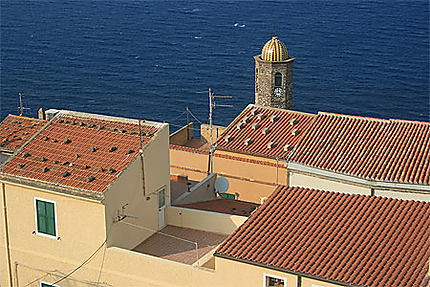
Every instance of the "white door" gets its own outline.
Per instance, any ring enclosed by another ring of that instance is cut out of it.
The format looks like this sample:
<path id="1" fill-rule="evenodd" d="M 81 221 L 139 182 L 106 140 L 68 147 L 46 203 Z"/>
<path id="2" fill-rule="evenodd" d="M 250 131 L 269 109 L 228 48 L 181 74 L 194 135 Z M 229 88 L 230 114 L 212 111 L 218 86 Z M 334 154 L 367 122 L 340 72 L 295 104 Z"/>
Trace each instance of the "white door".
<path id="1" fill-rule="evenodd" d="M 158 203 L 159 201 L 158 209 L 159 207 L 158 216 L 158 225 L 160 231 L 165 225 L 165 211 L 166 205 L 165 192 L 165 188 L 162 188 L 162 189 L 158 191 Z"/>

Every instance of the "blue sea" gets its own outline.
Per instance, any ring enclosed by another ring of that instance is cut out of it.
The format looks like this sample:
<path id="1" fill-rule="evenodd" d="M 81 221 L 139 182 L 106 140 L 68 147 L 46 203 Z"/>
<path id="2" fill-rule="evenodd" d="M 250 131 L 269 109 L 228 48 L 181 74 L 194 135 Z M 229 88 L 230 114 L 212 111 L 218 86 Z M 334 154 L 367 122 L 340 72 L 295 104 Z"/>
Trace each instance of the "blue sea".
<path id="1" fill-rule="evenodd" d="M 24 96 L 25 115 L 36 116 L 38 107 L 64 109 L 170 122 L 175 127 L 185 122 L 184 110 L 188 105 L 194 116 L 203 122 L 208 122 L 208 88 L 212 88 L 217 96 L 232 96 L 232 99 L 218 99 L 218 103 L 234 105 L 229 108 L 216 108 L 214 118 L 216 124 L 226 125 L 249 103 L 254 102 L 254 55 L 258 54 L 266 41 L 275 34 L 286 43 L 289 53 L 295 57 L 293 108 L 300 111 L 315 113 L 319 111 L 387 118 L 396 118 L 429 121 L 429 1 L 397 1 L 393 0 L 361 1 L 330 0 L 320 1 L 209 1 L 77 0 L 1 0 L 1 117 L 17 112 L 19 91 L 29 96 Z"/>

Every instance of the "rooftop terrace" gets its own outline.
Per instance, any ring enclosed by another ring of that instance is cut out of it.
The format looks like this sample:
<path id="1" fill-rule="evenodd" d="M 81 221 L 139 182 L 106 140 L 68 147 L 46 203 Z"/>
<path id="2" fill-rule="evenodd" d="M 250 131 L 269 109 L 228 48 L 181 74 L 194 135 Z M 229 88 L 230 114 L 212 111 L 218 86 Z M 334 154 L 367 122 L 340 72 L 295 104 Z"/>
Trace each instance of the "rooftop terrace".
<path id="1" fill-rule="evenodd" d="M 166 226 L 160 231 L 155 233 L 137 246 L 132 250 L 134 251 L 190 265 L 195 263 L 219 245 L 228 235 L 221 234 L 193 229 L 174 226 Z"/>

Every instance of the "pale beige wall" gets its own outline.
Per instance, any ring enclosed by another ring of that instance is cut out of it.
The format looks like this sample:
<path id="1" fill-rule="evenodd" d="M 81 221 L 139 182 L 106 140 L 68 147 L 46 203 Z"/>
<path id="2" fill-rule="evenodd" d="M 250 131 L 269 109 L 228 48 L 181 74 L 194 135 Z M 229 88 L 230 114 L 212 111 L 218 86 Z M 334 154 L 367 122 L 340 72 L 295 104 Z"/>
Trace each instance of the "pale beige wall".
<path id="1" fill-rule="evenodd" d="M 176 131 L 170 135 L 170 144 L 183 145 L 189 140 L 193 137 L 193 124 L 191 121 L 189 124 L 184 126 Z"/>
<path id="2" fill-rule="evenodd" d="M 106 207 L 106 222 L 108 235 L 108 245 L 129 249 L 133 248 L 158 230 L 158 195 L 157 191 L 161 188 L 166 187 L 166 204 L 170 203 L 170 186 L 168 150 L 168 129 L 164 126 L 156 135 L 144 148 L 144 158 L 145 192 L 142 187 L 143 183 L 142 176 L 142 161 L 139 155 L 135 158 L 106 192 L 104 203 Z M 119 213 L 133 216 L 138 218 L 126 218 L 119 222 L 113 223 Z M 127 207 L 122 211 L 123 205 Z"/>
<path id="3" fill-rule="evenodd" d="M 371 195 L 370 189 L 369 187 L 365 187 L 354 185 L 349 184 L 326 179 L 290 171 L 290 186 L 295 186 L 311 188 L 329 191 L 334 191 L 351 194 L 356 194 Z"/>
<path id="4" fill-rule="evenodd" d="M 211 174 L 195 185 L 190 189 L 190 192 L 186 192 L 176 199 L 174 203 L 175 205 L 188 204 L 192 203 L 205 201 L 212 200 L 217 198 L 215 191 L 215 181 L 218 175 L 214 174 Z"/>
<path id="5" fill-rule="evenodd" d="M 409 192 L 405 191 L 397 191 L 389 190 L 375 189 L 375 195 L 377 196 L 381 196 L 395 198 L 409 200 L 411 200 L 430 201 L 430 193 Z"/>
<path id="6" fill-rule="evenodd" d="M 146 195 L 143 194 L 142 184 L 142 176 L 141 161 L 138 155 L 120 176 L 117 180 L 105 194 L 104 202 L 106 209 L 106 227 L 108 235 L 108 246 L 116 246 L 124 248 L 133 248 L 145 239 L 154 233 L 158 228 L 158 197 L 155 195 L 150 195 L 150 191 L 146 189 Z M 117 223 L 117 217 L 119 213 L 138 217 L 136 218 L 127 218 Z M 127 223 L 139 226 L 137 227 L 126 224 Z M 127 207 L 122 211 L 123 205 Z M 146 176 L 145 180 L 150 180 Z"/>
<path id="7" fill-rule="evenodd" d="M 354 194 L 371 195 L 372 186 L 367 186 L 355 184 L 333 179 L 329 179 L 312 175 L 290 171 L 290 186 L 296 186 L 305 187 L 323 190 L 340 192 L 345 193 Z M 415 200 L 430 201 L 430 194 L 423 192 L 411 192 L 407 190 L 398 191 L 394 190 L 382 189 L 374 188 L 374 196 L 381 196 L 409 200 Z"/>
<path id="8" fill-rule="evenodd" d="M 320 280 L 312 279 L 304 277 L 304 279 L 302 276 L 302 287 L 333 287 L 346 286 L 344 285 L 339 285 L 322 281 Z"/>
<path id="9" fill-rule="evenodd" d="M 29 264 L 35 267 L 41 266 L 47 261 L 51 261 L 74 260 L 79 261 L 89 256 L 105 239 L 104 206 L 98 202 L 81 198 L 14 184 L 5 183 L 8 218 L 11 256 L 13 266 L 13 270 L 15 270 L 14 262 Z M 56 203 L 57 229 L 58 240 L 35 234 L 33 233 L 36 229 L 34 203 L 35 197 L 42 199 L 53 201 Z M 9 284 L 5 281 L 9 277 L 1 276 L 0 286 L 8 286 Z M 5 249 L 3 236 L 1 242 L 3 251 Z M 4 274 L 4 264 L 1 263 L 2 274 Z M 16 277 L 15 272 L 12 276 Z M 55 269 L 53 265 L 50 268 Z"/>
<path id="10" fill-rule="evenodd" d="M 195 229 L 218 233 L 227 234 L 231 233 L 246 221 L 247 217 L 243 216 L 234 215 L 191 209 L 176 207 L 169 207 L 167 210 L 167 221 L 169 225 Z"/>

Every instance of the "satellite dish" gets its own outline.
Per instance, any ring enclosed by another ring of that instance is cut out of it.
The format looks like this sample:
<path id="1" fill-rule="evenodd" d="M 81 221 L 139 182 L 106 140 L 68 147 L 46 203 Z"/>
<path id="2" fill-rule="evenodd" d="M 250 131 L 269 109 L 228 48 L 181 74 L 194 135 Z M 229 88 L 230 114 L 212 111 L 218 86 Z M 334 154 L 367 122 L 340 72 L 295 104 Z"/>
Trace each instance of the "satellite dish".
<path id="1" fill-rule="evenodd" d="M 224 193 L 228 190 L 229 186 L 229 184 L 228 180 L 224 177 L 218 177 L 215 182 L 215 188 L 216 192 L 220 193 L 220 194 Z"/>

